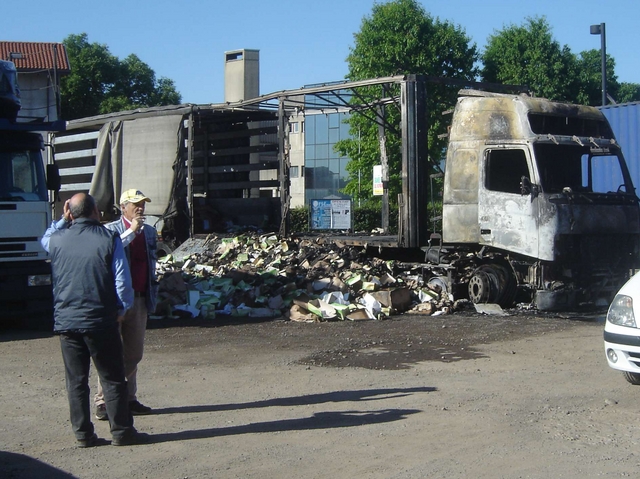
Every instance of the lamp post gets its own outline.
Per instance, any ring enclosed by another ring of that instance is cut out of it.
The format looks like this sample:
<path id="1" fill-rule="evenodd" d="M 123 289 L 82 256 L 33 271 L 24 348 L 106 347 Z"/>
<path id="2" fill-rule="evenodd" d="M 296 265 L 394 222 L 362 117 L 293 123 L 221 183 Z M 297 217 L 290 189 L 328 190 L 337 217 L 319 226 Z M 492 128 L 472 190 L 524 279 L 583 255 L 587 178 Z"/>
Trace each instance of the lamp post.
<path id="1" fill-rule="evenodd" d="M 602 23 L 598 25 L 590 25 L 590 33 L 593 35 L 601 35 L 601 64 L 602 86 L 602 106 L 606 106 L 606 44 L 605 23 Z"/>

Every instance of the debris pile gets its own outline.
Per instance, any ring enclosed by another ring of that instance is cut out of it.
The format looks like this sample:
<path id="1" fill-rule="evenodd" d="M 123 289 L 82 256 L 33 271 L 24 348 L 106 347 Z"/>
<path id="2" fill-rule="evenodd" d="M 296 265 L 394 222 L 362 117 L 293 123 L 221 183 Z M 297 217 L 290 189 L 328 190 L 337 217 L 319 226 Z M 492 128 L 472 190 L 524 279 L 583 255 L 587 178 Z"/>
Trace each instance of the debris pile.
<path id="1" fill-rule="evenodd" d="M 205 240 L 189 240 L 172 254 L 158 260 L 159 302 L 154 317 L 199 316 L 213 319 L 218 315 L 244 316 L 254 318 L 269 318 L 284 317 L 294 321 L 358 320 L 383 318 L 408 311 L 430 315 L 446 313 L 460 307 L 438 283 L 428 284 L 423 281 L 421 265 L 384 260 L 367 255 L 363 248 L 342 245 L 303 238 L 283 239 L 274 234 L 246 234 L 230 238 L 209 237 Z"/>

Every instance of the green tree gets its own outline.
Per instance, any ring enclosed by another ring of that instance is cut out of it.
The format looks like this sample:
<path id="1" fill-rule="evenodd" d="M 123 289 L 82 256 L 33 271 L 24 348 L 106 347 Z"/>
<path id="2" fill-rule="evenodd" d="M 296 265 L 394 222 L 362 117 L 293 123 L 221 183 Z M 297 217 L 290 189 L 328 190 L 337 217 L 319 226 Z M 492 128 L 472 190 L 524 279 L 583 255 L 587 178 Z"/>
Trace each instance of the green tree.
<path id="1" fill-rule="evenodd" d="M 620 84 L 618 92 L 617 97 L 614 97 L 618 103 L 629 102 L 633 102 L 640 101 L 640 84 L 624 82 Z"/>
<path id="2" fill-rule="evenodd" d="M 71 119 L 100 114 L 100 106 L 105 99 L 109 86 L 115 82 L 118 68 L 118 60 L 109 51 L 107 46 L 89 42 L 86 34 L 75 35 L 71 34 L 63 42 L 65 46 L 71 67 L 71 73 L 61 79 L 61 106 L 63 119 Z"/>
<path id="3" fill-rule="evenodd" d="M 176 90 L 173 81 L 164 77 L 157 80 L 154 71 L 133 53 L 121 61 L 110 53 L 107 46 L 96 43 L 89 43 L 87 33 L 77 35 L 69 35 L 63 42 L 66 48 L 71 68 L 71 74 L 61 79 L 61 94 L 62 116 L 67 120 L 100 114 L 145 107 L 176 104 L 181 103 L 181 96 Z"/>
<path id="4" fill-rule="evenodd" d="M 424 10 L 416 0 L 395 0 L 382 4 L 374 4 L 370 17 L 364 17 L 359 32 L 354 34 L 354 43 L 347 58 L 349 71 L 346 78 L 353 81 L 378 77 L 406 74 L 418 74 L 467 80 L 473 80 L 478 73 L 474 65 L 478 58 L 475 44 L 471 44 L 464 30 L 448 22 L 435 19 Z M 341 154 L 352 158 L 347 167 L 350 178 L 344 191 L 358 198 L 358 176 L 371 179 L 373 165 L 380 163 L 380 154 L 377 124 L 363 116 L 353 113 L 348 120 L 352 139 L 339 141 L 336 148 Z M 429 86 L 429 93 L 427 103 L 429 127 L 428 136 L 430 156 L 438 162 L 441 158 L 445 140 L 437 136 L 447 131 L 441 113 L 455 104 L 458 87 L 434 84 Z M 384 113 L 392 129 L 387 131 L 386 144 L 390 174 L 389 197 L 392 202 L 396 199 L 401 187 L 401 145 L 398 108 L 388 105 Z M 398 91 L 382 91 L 381 87 L 361 88 L 351 101 L 358 103 L 396 95 Z M 361 185 L 361 195 L 365 200 L 371 196 L 371 181 L 363 181 Z"/>
<path id="5" fill-rule="evenodd" d="M 151 98 L 151 104 L 156 105 L 175 105 L 181 103 L 182 99 L 176 88 L 174 81 L 165 77 L 161 77 L 157 82 Z"/>
<path id="6" fill-rule="evenodd" d="M 595 106 L 600 106 L 602 103 L 602 76 L 601 72 L 602 62 L 601 52 L 597 49 L 580 52 L 577 59 L 579 68 L 579 75 L 580 89 L 577 97 L 575 101 L 580 104 Z M 606 63 L 606 71 L 607 93 L 617 101 L 620 89 L 620 85 L 615 74 L 615 60 L 607 54 Z"/>
<path id="7" fill-rule="evenodd" d="M 559 101 L 576 101 L 580 90 L 580 84 L 578 72 L 578 61 L 567 45 L 562 46 L 553 38 L 551 29 L 545 17 L 528 17 L 523 26 L 510 25 L 490 36 L 482 58 L 483 63 L 482 76 L 483 80 L 488 82 L 528 86 L 536 95 Z"/>

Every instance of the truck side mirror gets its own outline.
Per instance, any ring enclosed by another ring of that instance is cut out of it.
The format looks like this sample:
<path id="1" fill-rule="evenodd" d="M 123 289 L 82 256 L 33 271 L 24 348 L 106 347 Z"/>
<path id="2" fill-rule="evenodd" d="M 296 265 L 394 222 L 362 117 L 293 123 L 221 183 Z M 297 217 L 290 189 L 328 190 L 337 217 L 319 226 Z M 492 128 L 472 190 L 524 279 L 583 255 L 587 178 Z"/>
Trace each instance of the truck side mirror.
<path id="1" fill-rule="evenodd" d="M 46 165 L 46 183 L 47 189 L 57 192 L 61 189 L 61 180 L 58 166 L 54 163 Z"/>
<path id="2" fill-rule="evenodd" d="M 520 182 L 520 190 L 522 196 L 528 195 L 532 195 L 532 197 L 537 197 L 539 193 L 539 190 L 537 185 L 531 183 L 530 179 L 526 176 L 522 176 Z"/>

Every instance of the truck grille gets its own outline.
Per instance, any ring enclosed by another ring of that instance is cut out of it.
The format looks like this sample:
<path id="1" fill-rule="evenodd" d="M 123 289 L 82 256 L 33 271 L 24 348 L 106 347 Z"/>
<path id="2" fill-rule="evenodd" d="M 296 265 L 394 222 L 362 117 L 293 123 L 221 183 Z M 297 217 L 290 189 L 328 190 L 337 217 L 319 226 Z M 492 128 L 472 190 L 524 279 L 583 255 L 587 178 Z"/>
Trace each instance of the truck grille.
<path id="1" fill-rule="evenodd" d="M 560 235 L 557 246 L 558 260 L 564 265 L 573 269 L 577 266 L 580 270 L 592 272 L 600 271 L 609 272 L 623 269 L 628 270 L 640 266 L 640 258 L 638 254 L 638 247 L 639 235 L 613 235 Z"/>

